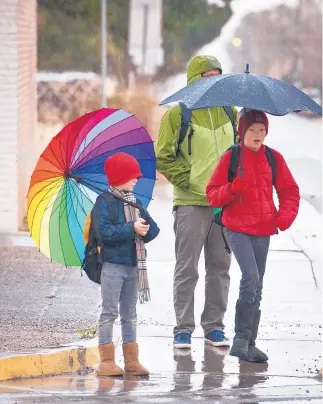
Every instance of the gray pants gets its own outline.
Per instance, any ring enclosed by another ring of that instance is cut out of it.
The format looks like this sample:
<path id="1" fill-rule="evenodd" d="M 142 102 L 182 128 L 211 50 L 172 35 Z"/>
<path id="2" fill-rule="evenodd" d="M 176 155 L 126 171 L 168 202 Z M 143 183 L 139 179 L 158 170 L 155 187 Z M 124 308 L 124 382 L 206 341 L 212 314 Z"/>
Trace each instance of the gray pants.
<path id="1" fill-rule="evenodd" d="M 113 340 L 113 325 L 119 314 L 118 306 L 120 306 L 120 313 L 123 343 L 130 343 L 136 341 L 136 325 L 137 317 L 136 313 L 137 293 L 137 268 L 133 267 L 108 263 L 104 263 L 102 268 L 101 279 L 102 309 L 99 321 L 98 337 L 100 345 L 107 344 L 111 344 Z"/>
<path id="2" fill-rule="evenodd" d="M 228 241 L 235 257 L 240 267 L 242 274 L 240 285 L 239 301 L 242 303 L 255 303 L 258 310 L 259 308 L 262 297 L 263 281 L 270 241 L 270 237 L 260 236 L 254 236 L 226 230 Z"/>
<path id="3" fill-rule="evenodd" d="M 177 324 L 174 329 L 174 333 L 185 332 L 193 333 L 195 328 L 194 311 L 194 292 L 199 277 L 198 270 L 198 264 L 201 252 L 204 246 L 206 275 L 205 279 L 205 304 L 201 319 L 201 324 L 206 335 L 213 330 L 220 330 L 224 329 L 223 320 L 227 305 L 230 281 L 229 272 L 231 257 L 225 250 L 220 227 L 213 223 L 213 208 L 198 206 L 179 206 L 174 213 L 175 220 L 174 225 L 176 240 L 175 244 L 176 262 L 174 277 L 174 306 Z"/>

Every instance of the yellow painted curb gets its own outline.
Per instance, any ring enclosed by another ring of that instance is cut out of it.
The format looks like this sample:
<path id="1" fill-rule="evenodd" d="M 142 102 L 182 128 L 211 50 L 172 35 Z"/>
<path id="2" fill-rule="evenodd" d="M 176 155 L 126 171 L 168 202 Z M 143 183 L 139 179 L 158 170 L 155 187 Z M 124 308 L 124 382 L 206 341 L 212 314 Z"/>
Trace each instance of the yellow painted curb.
<path id="1" fill-rule="evenodd" d="M 24 354 L 4 357 L 0 358 L 0 381 L 21 378 L 27 378 L 44 376 L 49 375 L 55 375 L 65 373 L 73 373 L 85 370 L 89 367 L 96 365 L 99 361 L 98 351 L 97 347 L 76 347 L 74 348 L 68 348 L 58 349 L 54 351 L 36 353 L 34 354 Z"/>

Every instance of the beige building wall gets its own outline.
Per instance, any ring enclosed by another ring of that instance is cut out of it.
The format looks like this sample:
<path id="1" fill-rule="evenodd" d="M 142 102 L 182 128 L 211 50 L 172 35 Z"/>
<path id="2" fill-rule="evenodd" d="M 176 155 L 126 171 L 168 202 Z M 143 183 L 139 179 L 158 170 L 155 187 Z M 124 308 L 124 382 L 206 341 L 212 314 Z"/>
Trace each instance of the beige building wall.
<path id="1" fill-rule="evenodd" d="M 24 216 L 26 212 L 26 195 L 31 174 L 36 162 L 35 141 L 35 136 L 37 116 L 36 80 L 37 60 L 37 38 L 36 31 L 37 13 L 36 0 L 0 0 L 0 7 L 0 231 L 15 231 L 22 227 Z"/>

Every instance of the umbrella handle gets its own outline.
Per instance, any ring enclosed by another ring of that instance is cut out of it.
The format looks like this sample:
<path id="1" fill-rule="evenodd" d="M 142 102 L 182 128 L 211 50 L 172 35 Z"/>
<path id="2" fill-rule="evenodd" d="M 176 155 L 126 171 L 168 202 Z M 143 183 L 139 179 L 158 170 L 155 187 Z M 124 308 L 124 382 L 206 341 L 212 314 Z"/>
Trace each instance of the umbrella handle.
<path id="1" fill-rule="evenodd" d="M 64 180 L 73 179 L 78 183 L 80 183 L 90 188 L 99 193 L 103 193 L 107 190 L 102 189 L 91 184 L 86 181 L 85 181 L 79 176 L 75 176 L 71 171 L 64 173 L 64 177 L 66 179 Z M 134 202 L 129 201 L 117 195 L 113 194 L 116 198 L 125 203 L 134 207 L 143 212 L 147 215 L 148 219 L 152 219 L 148 211 L 143 206 L 138 204 Z"/>
<path id="2" fill-rule="evenodd" d="M 74 179 L 77 183 L 80 183 L 90 188 L 99 193 L 102 193 L 107 191 L 91 184 L 86 181 L 83 180 L 80 176 L 76 176 L 74 175 L 70 172 L 69 172 L 64 175 L 65 179 L 70 179 L 70 178 Z M 143 212 L 147 215 L 148 219 L 152 219 L 148 211 L 143 206 L 138 204 L 134 202 L 129 201 L 125 199 L 120 196 L 113 194 L 115 198 L 134 207 Z"/>

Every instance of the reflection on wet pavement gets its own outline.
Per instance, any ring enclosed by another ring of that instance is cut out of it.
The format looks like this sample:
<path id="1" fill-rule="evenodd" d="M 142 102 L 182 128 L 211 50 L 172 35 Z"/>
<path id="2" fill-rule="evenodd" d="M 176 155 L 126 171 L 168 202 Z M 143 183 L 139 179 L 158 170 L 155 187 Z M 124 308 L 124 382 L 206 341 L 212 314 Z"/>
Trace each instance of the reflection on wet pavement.
<path id="1" fill-rule="evenodd" d="M 11 381 L 0 383 L 0 404 L 33 404 L 44 403 L 53 404 L 73 402 L 85 402 L 91 404 L 107 402 L 111 398 L 113 403 L 162 403 L 236 403 L 242 404 L 271 403 L 295 403 L 299 404 L 305 402 L 318 403 L 321 399 L 321 389 L 320 382 L 317 378 L 291 375 L 285 376 L 276 375 L 269 371 L 270 365 L 241 362 L 228 356 L 228 349 L 213 347 L 205 344 L 199 339 L 192 350 L 181 350 L 172 348 L 171 344 L 167 344 L 167 349 L 156 352 L 157 358 L 173 353 L 168 358 L 173 364 L 168 364 L 171 371 L 155 372 L 152 360 L 150 364 L 153 371 L 149 377 L 138 377 L 127 374 L 123 377 L 114 378 L 106 377 L 97 378 L 93 373 L 85 376 L 61 376 L 38 379 Z M 145 342 L 148 350 L 152 343 L 148 338 Z M 165 347 L 165 338 L 160 346 Z"/>
<path id="2" fill-rule="evenodd" d="M 164 228 L 161 234 L 161 242 L 168 246 L 162 249 L 152 246 L 152 255 L 150 284 L 153 298 L 149 305 L 138 305 L 138 339 L 141 361 L 151 372 L 150 377 L 140 378 L 127 375 L 120 378 L 96 378 L 94 374 L 52 377 L 40 379 L 8 381 L 0 383 L 0 404 L 67 404 L 71 402 L 81 402 L 89 404 L 106 403 L 148 404 L 225 403 L 241 404 L 272 403 L 296 404 L 321 402 L 321 383 L 317 376 L 319 370 L 322 366 L 321 349 L 322 315 L 322 298 L 320 288 L 316 287 L 308 260 L 296 251 L 293 241 L 285 234 L 273 239 L 264 289 L 263 316 L 259 331 L 257 344 L 270 358 L 268 365 L 242 362 L 228 355 L 228 349 L 217 348 L 204 344 L 203 331 L 198 322 L 204 306 L 204 259 L 200 263 L 200 280 L 195 291 L 196 299 L 195 305 L 196 329 L 193 336 L 191 350 L 174 350 L 172 342 L 174 314 L 171 294 L 174 268 L 173 241 L 164 213 L 171 210 L 170 204 L 165 202 L 163 206 L 159 204 L 153 214 Z M 234 325 L 234 307 L 239 289 L 240 271 L 234 259 L 230 270 L 231 282 L 228 308 L 225 319 L 227 337 L 232 338 Z M 119 365 L 123 364 L 120 346 L 120 331 L 117 326 L 115 336 L 117 344 L 116 358 Z"/>

